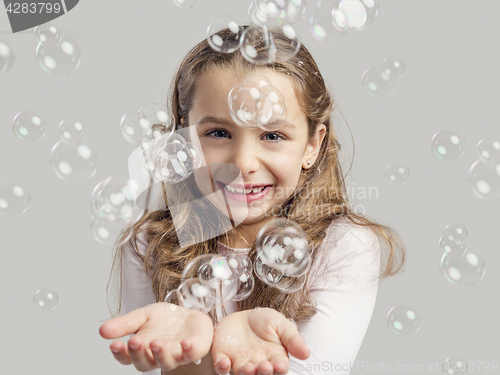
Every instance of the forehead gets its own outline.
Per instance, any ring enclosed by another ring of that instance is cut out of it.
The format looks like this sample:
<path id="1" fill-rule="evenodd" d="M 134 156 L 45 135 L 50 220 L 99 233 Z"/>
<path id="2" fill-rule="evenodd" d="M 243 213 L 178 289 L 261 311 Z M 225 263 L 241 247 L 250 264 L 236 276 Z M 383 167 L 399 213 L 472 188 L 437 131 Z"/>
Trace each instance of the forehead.
<path id="1" fill-rule="evenodd" d="M 192 111 L 196 113 L 201 112 L 204 114 L 208 111 L 215 115 L 229 114 L 229 109 L 227 101 L 229 93 L 234 86 L 247 78 L 250 74 L 243 76 L 237 74 L 228 69 L 212 68 L 202 74 L 200 79 L 196 83 Z M 266 77 L 271 83 L 276 88 L 280 91 L 283 96 L 287 113 L 287 120 L 293 123 L 298 123 L 306 121 L 306 116 L 303 112 L 300 107 L 299 101 L 292 82 L 292 78 L 282 73 L 277 72 L 269 68 L 263 68 L 255 71 L 255 74 L 260 74 Z"/>

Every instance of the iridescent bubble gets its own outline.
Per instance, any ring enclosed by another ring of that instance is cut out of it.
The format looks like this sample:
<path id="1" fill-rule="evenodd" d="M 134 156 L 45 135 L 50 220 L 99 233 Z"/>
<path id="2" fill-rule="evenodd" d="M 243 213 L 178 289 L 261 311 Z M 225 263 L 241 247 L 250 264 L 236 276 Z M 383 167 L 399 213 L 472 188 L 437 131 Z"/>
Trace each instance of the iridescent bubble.
<path id="1" fill-rule="evenodd" d="M 489 137 L 483 139 L 479 142 L 477 146 L 480 158 L 485 162 L 500 163 L 500 140 Z"/>
<path id="2" fill-rule="evenodd" d="M 463 155 L 464 151 L 465 143 L 464 139 L 455 131 L 443 130 L 438 132 L 432 137 L 431 144 L 431 148 L 435 156 L 442 160 L 450 160 L 455 159 Z"/>
<path id="3" fill-rule="evenodd" d="M 233 87 L 228 96 L 228 104 L 231 116 L 239 126 L 253 128 L 262 127 L 268 130 L 275 130 L 282 125 L 282 121 L 277 121 L 279 118 L 286 119 L 286 111 L 283 94 L 277 88 L 273 87 L 267 78 L 258 74 L 254 74 Z"/>
<path id="4" fill-rule="evenodd" d="M 24 141 L 31 141 L 43 138 L 46 132 L 46 127 L 47 123 L 45 119 L 44 119 L 36 113 L 31 111 L 22 111 L 15 116 L 13 120 L 13 130 L 18 138 Z"/>
<path id="5" fill-rule="evenodd" d="M 31 200 L 31 196 L 29 192 L 23 187 L 17 184 L 6 182 L 0 181 L 0 215 L 12 215 L 22 213 L 24 213 L 27 209 Z"/>
<path id="6" fill-rule="evenodd" d="M 291 58 L 296 55 L 301 45 L 300 40 L 296 31 L 291 25 L 284 25 L 279 28 L 274 28 L 263 27 L 253 24 L 243 31 L 241 38 L 240 51 L 244 58 L 252 64 L 259 65 L 289 60 Z M 274 42 L 275 37 L 272 34 L 280 29 L 287 39 L 283 48 L 278 48 Z"/>
<path id="7" fill-rule="evenodd" d="M 368 68 L 362 75 L 362 85 L 366 92 L 371 95 L 376 96 L 381 96 L 389 94 L 393 92 L 395 88 L 396 78 L 386 74 L 380 66 Z"/>
<path id="8" fill-rule="evenodd" d="M 68 142 L 77 144 L 82 142 L 86 136 L 86 129 L 85 125 L 81 122 L 72 118 L 68 118 L 61 121 L 59 125 L 59 132 L 62 139 L 63 140 Z"/>
<path id="9" fill-rule="evenodd" d="M 378 9 L 379 5 L 377 0 L 342 0 L 335 4 L 332 11 L 332 16 L 337 19 L 337 23 L 340 27 L 345 26 L 350 29 L 362 30 L 374 22 L 378 14 Z M 337 16 L 335 14 L 337 10 Z"/>
<path id="10" fill-rule="evenodd" d="M 34 34 L 37 41 L 43 43 L 48 46 L 51 45 L 55 45 L 61 41 L 62 37 L 62 33 L 60 29 L 54 25 L 49 23 L 46 23 L 41 25 L 36 26 L 34 30 Z"/>
<path id="11" fill-rule="evenodd" d="M 216 296 L 216 292 L 212 286 L 205 280 L 198 278 L 190 278 L 182 281 L 176 291 L 178 300 L 180 305 L 186 308 L 193 309 L 207 313 L 214 309 L 217 300 Z"/>
<path id="12" fill-rule="evenodd" d="M 395 56 L 391 56 L 384 59 L 381 64 L 381 69 L 384 74 L 393 78 L 398 79 L 402 76 L 405 70 L 405 65 L 403 61 L 399 58 Z"/>
<path id="13" fill-rule="evenodd" d="M 9 45 L 4 41 L 0 39 L 0 74 L 5 73 L 7 73 L 12 67 L 14 63 L 16 56 L 15 56 L 13 51 Z"/>
<path id="14" fill-rule="evenodd" d="M 146 136 L 146 139 L 155 138 L 159 138 L 164 135 L 172 133 L 175 129 L 173 127 L 169 126 L 168 121 L 169 123 L 168 109 L 165 105 L 158 103 L 151 103 L 144 106 L 138 110 L 140 117 L 139 125 L 143 128 L 143 132 Z M 159 124 L 163 131 L 158 128 Z"/>
<path id="15" fill-rule="evenodd" d="M 395 185 L 401 185 L 405 184 L 408 180 L 410 173 L 408 167 L 400 163 L 393 163 L 386 168 L 385 175 L 386 179 L 390 184 Z"/>
<path id="16" fill-rule="evenodd" d="M 137 144 L 142 141 L 144 137 L 147 133 L 147 129 L 144 128 L 141 124 L 141 115 L 137 112 L 131 112 L 124 115 L 123 116 L 120 123 L 120 130 L 123 137 L 126 141 L 135 144 Z"/>
<path id="17" fill-rule="evenodd" d="M 442 251 L 452 257 L 459 256 L 465 253 L 467 249 L 467 248 L 466 244 L 461 242 L 457 243 L 452 239 L 450 239 L 450 236 L 444 235 L 440 237 L 439 241 L 439 245 Z"/>
<path id="18" fill-rule="evenodd" d="M 443 373 L 446 375 L 464 375 L 468 370 L 467 362 L 463 357 L 457 356 L 453 356 L 446 359 L 443 364 Z"/>
<path id="19" fill-rule="evenodd" d="M 193 7 L 197 4 L 198 0 L 172 0 L 175 5 L 182 9 L 188 9 Z"/>
<path id="20" fill-rule="evenodd" d="M 468 236 L 468 232 L 466 227 L 459 223 L 456 222 L 448 224 L 443 231 L 443 235 L 447 237 L 449 240 L 454 242 L 457 244 L 465 244 L 467 240 Z"/>
<path id="21" fill-rule="evenodd" d="M 78 46 L 72 39 L 65 35 L 63 35 L 60 42 L 55 45 L 49 45 L 40 42 L 37 46 L 35 54 L 40 67 L 45 71 L 49 73 L 61 75 L 67 75 L 74 71 L 79 66 L 80 60 L 80 51 Z"/>
<path id="22" fill-rule="evenodd" d="M 492 163 L 481 160 L 478 160 L 473 163 L 469 171 L 470 182 L 474 193 L 479 199 L 500 199 L 500 163 Z"/>
<path id="23" fill-rule="evenodd" d="M 290 0 L 287 2 L 286 9 L 286 17 L 284 21 L 285 22 L 289 24 L 293 24 L 299 22 L 302 17 L 304 16 L 306 8 L 306 4 L 305 0 Z"/>
<path id="24" fill-rule="evenodd" d="M 154 174 L 159 181 L 166 181 L 169 183 L 177 183 L 186 179 L 192 174 L 195 168 L 195 162 L 199 163 L 199 161 L 195 161 L 195 159 L 186 145 L 177 143 L 167 143 L 165 147 L 164 151 L 160 152 L 159 155 L 154 164 Z"/>
<path id="25" fill-rule="evenodd" d="M 220 16 L 213 20 L 208 27 L 207 32 L 207 40 L 210 46 L 217 52 L 230 53 L 234 52 L 240 47 L 242 30 L 237 19 L 231 16 Z"/>
<path id="26" fill-rule="evenodd" d="M 388 326 L 392 332 L 396 334 L 403 335 L 411 334 L 416 332 L 420 329 L 421 319 L 420 314 L 413 309 L 407 306 L 401 305 L 392 308 L 388 313 L 387 318 L 387 322 Z"/>
<path id="27" fill-rule="evenodd" d="M 468 251 L 463 254 L 463 255 L 456 257 L 451 256 L 446 253 L 442 255 L 440 266 L 444 276 L 451 283 L 461 286 L 473 286 L 484 277 L 485 271 L 485 265 L 483 260 L 475 254 Z"/>
<path id="28" fill-rule="evenodd" d="M 265 26 L 278 25 L 282 23 L 286 18 L 286 0 L 252 0 L 249 10 L 249 15 L 254 24 L 261 26 Z"/>
<path id="29" fill-rule="evenodd" d="M 80 180 L 90 178 L 95 174 L 96 170 L 98 156 L 91 146 L 84 144 L 75 144 L 62 141 L 58 141 L 53 147 L 51 151 L 51 163 L 58 178 L 65 180 Z"/>
<path id="30" fill-rule="evenodd" d="M 337 40 L 347 33 L 345 30 L 347 28 L 341 26 L 338 22 L 342 23 L 343 17 L 342 19 L 343 13 L 340 11 L 336 11 L 334 15 L 332 15 L 333 7 L 325 2 L 318 2 L 318 6 L 314 15 L 310 17 L 309 25 L 311 34 L 313 38 L 321 42 L 331 43 Z"/>
<path id="31" fill-rule="evenodd" d="M 122 232 L 126 227 L 126 222 L 122 220 L 110 219 L 111 215 L 103 211 L 98 211 L 96 214 L 91 216 L 90 225 L 90 231 L 94 239 L 100 243 L 106 245 L 114 245 L 119 246 L 129 240 L 132 234 L 131 230 L 128 231 L 126 236 L 122 238 L 120 242 L 117 241 Z"/>
<path id="32" fill-rule="evenodd" d="M 51 311 L 55 309 L 57 305 L 58 301 L 58 296 L 56 292 L 52 289 L 48 288 L 43 288 L 34 293 L 33 302 L 35 307 L 40 311 L 46 313 Z"/>
<path id="33" fill-rule="evenodd" d="M 227 258 L 214 254 L 206 254 L 195 257 L 187 264 L 183 272 L 182 281 L 195 278 L 205 281 L 209 286 L 215 290 L 217 299 L 225 302 L 231 300 L 236 294 L 239 284 L 239 276 L 236 270 L 229 266 Z"/>

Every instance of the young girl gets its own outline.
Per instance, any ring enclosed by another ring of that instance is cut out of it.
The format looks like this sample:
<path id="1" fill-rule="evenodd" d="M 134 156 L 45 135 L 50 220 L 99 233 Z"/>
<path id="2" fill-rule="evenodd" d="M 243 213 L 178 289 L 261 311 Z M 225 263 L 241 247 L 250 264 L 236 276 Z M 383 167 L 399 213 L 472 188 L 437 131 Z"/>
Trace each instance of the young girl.
<path id="1" fill-rule="evenodd" d="M 331 119 L 335 105 L 316 64 L 304 45 L 290 60 L 261 65 L 250 64 L 238 51 L 231 54 L 215 52 L 205 39 L 189 52 L 181 64 L 171 88 L 170 107 L 175 130 L 195 125 L 206 164 L 222 163 L 237 166 L 245 185 L 268 186 L 265 197 L 248 203 L 247 218 L 224 234 L 181 248 L 162 182 L 162 207 L 151 209 L 146 207 L 144 216 L 130 228 L 133 237 L 117 250 L 114 264 L 121 266 L 120 313 L 124 314 L 108 321 L 99 328 L 102 338 L 111 339 L 132 335 L 127 343 L 117 339 L 109 346 L 116 360 L 125 365 L 132 364 L 140 371 L 155 375 L 184 374 L 348 374 L 360 348 L 374 309 L 379 279 L 399 273 L 405 263 L 405 247 L 392 228 L 374 222 L 350 209 L 339 158 L 340 148 Z M 208 314 L 165 301 L 166 294 L 180 284 L 183 270 L 192 259 L 203 254 L 246 254 L 253 264 L 258 254 L 255 241 L 261 227 L 275 217 L 287 218 L 299 224 L 313 244 L 312 261 L 306 275 L 305 286 L 292 293 L 285 293 L 255 278 L 255 286 L 248 298 L 228 303 Z M 286 124 L 274 131 L 241 127 L 232 120 L 228 105 L 228 94 L 234 86 L 253 74 L 263 75 L 282 93 L 286 109 Z M 277 30 L 272 33 L 277 49 L 286 51 L 295 48 L 287 44 L 287 38 Z M 253 46 L 258 52 L 262 42 L 257 39 Z"/>

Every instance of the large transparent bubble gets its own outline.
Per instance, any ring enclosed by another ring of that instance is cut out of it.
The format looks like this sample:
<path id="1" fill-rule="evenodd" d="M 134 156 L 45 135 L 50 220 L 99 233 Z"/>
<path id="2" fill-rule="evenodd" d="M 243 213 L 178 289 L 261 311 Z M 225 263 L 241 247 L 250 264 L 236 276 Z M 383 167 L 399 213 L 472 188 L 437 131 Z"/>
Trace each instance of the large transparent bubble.
<path id="1" fill-rule="evenodd" d="M 395 89 L 396 78 L 391 75 L 386 74 L 384 70 L 379 66 L 369 68 L 362 74 L 362 85 L 367 93 L 373 96 L 381 96 L 386 95 L 392 93 Z"/>
<path id="2" fill-rule="evenodd" d="M 223 15 L 225 16 L 219 16 L 210 23 L 207 30 L 207 40 L 209 44 L 215 51 L 225 53 L 231 53 L 237 50 L 240 46 L 243 29 L 235 17 Z"/>
<path id="3" fill-rule="evenodd" d="M 44 287 L 35 292 L 33 298 L 33 302 L 36 309 L 41 312 L 47 313 L 53 310 L 57 307 L 58 301 L 58 295 L 53 289 Z"/>
<path id="4" fill-rule="evenodd" d="M 447 253 L 443 254 L 440 265 L 443 274 L 450 283 L 461 286 L 473 286 L 483 278 L 485 274 L 485 265 L 483 259 L 469 251 L 460 256 L 451 256 Z"/>
<path id="5" fill-rule="evenodd" d="M 37 42 L 43 43 L 48 46 L 51 45 L 55 45 L 61 41 L 62 37 L 62 33 L 60 29 L 56 26 L 50 23 L 46 23 L 41 25 L 36 26 L 34 30 L 34 34 Z"/>
<path id="6" fill-rule="evenodd" d="M 500 140 L 491 137 L 487 137 L 481 140 L 480 140 L 477 146 L 479 155 L 481 159 L 486 162 L 500 163 Z"/>
<path id="7" fill-rule="evenodd" d="M 72 118 L 68 118 L 61 121 L 59 125 L 59 134 L 63 140 L 72 143 L 79 144 L 85 139 L 86 135 L 86 129 L 85 125 L 81 122 Z"/>
<path id="8" fill-rule="evenodd" d="M 343 18 L 343 13 L 340 11 L 333 12 L 333 7 L 330 2 L 318 1 L 315 13 L 310 18 L 309 22 L 310 32 L 314 39 L 321 42 L 331 43 L 339 39 L 347 33 L 347 28 L 342 26 Z"/>
<path id="9" fill-rule="evenodd" d="M 16 57 L 13 51 L 7 42 L 0 40 L 0 74 L 9 72 L 13 66 Z"/>
<path id="10" fill-rule="evenodd" d="M 465 142 L 463 138 L 455 131 L 449 130 L 442 130 L 433 135 L 431 142 L 431 149 L 436 157 L 442 160 L 452 160 L 457 158 L 463 155 L 465 146 Z"/>
<path id="11" fill-rule="evenodd" d="M 63 180 L 82 180 L 92 177 L 96 172 L 98 156 L 94 149 L 90 146 L 86 144 L 76 144 L 67 142 L 61 140 L 54 145 L 51 151 L 51 159 L 50 161 L 57 177 Z"/>
<path id="12" fill-rule="evenodd" d="M 27 210 L 29 205 L 31 201 L 31 196 L 29 192 L 25 188 L 18 184 L 15 184 L 3 181 L 0 181 L 0 215 L 13 215 L 23 213 Z"/>
<path id="13" fill-rule="evenodd" d="M 477 160 L 471 167 L 469 171 L 469 176 L 473 191 L 476 196 L 481 199 L 489 199 L 493 200 L 500 199 L 500 162 L 496 163 L 492 163 L 481 160 Z"/>
<path id="14" fill-rule="evenodd" d="M 72 39 L 65 35 L 63 35 L 59 43 L 52 45 L 48 45 L 45 43 L 39 42 L 36 49 L 35 56 L 40 67 L 46 72 L 59 75 L 67 75 L 73 72 L 80 65 L 80 51 L 78 45 Z"/>
<path id="15" fill-rule="evenodd" d="M 27 141 L 31 141 L 40 139 L 44 137 L 46 133 L 46 128 L 47 124 L 46 120 L 36 113 L 31 111 L 22 111 L 15 116 L 13 120 L 13 130 L 15 134 L 20 140 Z"/>
<path id="16" fill-rule="evenodd" d="M 401 305 L 392 308 L 388 313 L 387 318 L 387 322 L 388 326 L 393 333 L 400 335 L 406 335 L 411 334 L 416 332 L 420 329 L 421 319 L 420 314 L 413 309 L 407 306 Z"/>

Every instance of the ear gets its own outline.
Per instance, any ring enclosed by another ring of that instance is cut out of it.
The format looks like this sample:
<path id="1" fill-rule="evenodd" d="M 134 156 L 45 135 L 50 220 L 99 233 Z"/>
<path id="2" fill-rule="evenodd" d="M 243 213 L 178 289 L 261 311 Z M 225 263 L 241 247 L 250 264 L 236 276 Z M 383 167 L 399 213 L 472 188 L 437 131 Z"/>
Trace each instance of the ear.
<path id="1" fill-rule="evenodd" d="M 302 165 L 303 169 L 308 169 L 314 165 L 318 155 L 323 140 L 326 134 L 326 126 L 323 124 L 321 124 L 316 127 L 316 131 L 315 135 L 312 140 L 307 143 L 303 158 Z M 308 160 L 310 162 L 308 165 Z"/>
<path id="2" fill-rule="evenodd" d="M 180 119 L 180 124 L 183 125 L 184 125 L 184 123 L 185 119 L 183 118 Z"/>

